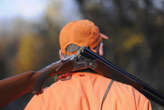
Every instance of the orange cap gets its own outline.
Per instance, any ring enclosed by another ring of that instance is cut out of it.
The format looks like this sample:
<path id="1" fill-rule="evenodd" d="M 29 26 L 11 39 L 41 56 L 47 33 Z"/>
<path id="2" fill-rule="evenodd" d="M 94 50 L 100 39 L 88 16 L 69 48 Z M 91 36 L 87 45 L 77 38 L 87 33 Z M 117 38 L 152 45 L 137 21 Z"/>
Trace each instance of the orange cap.
<path id="1" fill-rule="evenodd" d="M 70 44 L 74 44 L 81 47 L 89 47 L 91 50 L 95 52 L 94 48 L 99 44 L 102 39 L 102 38 L 107 39 L 108 37 L 103 34 L 99 32 L 99 28 L 91 21 L 87 20 L 76 20 L 78 21 L 73 21 L 69 23 L 64 26 L 60 33 L 60 39 L 59 37 L 60 42 L 60 46 L 61 50 L 62 53 L 68 55 L 74 54 L 76 53 L 68 52 L 66 51 L 66 47 Z"/>

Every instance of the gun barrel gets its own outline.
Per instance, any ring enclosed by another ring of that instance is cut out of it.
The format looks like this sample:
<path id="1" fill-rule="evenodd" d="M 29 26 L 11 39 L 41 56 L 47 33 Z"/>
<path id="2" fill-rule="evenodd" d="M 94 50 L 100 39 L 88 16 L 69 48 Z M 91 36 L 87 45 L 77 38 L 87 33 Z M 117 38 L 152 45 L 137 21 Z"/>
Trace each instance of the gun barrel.
<path id="1" fill-rule="evenodd" d="M 123 70 L 117 66 L 113 64 L 108 60 L 103 57 L 98 55 L 95 53 L 91 51 L 87 48 L 83 48 L 80 53 L 81 55 L 91 59 L 96 60 L 97 65 L 96 68 L 90 68 L 97 72 L 103 74 L 104 76 L 114 80 L 118 81 L 122 83 L 128 84 L 132 86 L 142 93 L 144 95 L 151 100 L 152 100 L 157 103 L 164 107 L 164 95 L 162 94 L 158 91 L 147 84 L 146 83 L 135 76 Z"/>

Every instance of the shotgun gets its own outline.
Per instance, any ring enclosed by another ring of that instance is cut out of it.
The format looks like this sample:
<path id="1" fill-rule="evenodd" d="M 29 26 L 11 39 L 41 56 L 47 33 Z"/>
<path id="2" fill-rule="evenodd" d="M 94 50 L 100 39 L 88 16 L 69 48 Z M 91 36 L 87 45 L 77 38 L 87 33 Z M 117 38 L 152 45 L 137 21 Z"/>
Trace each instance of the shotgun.
<path id="1" fill-rule="evenodd" d="M 103 57 L 91 51 L 87 48 L 83 47 L 79 51 L 77 55 L 73 55 L 53 63 L 42 69 L 36 72 L 32 71 L 33 72 L 26 72 L 17 76 L 8 78 L 0 81 L 0 91 L 0 95 L 4 95 L 0 98 L 0 108 L 5 105 L 19 97 L 27 93 L 31 93 L 38 94 L 42 92 L 42 86 L 45 80 L 49 78 L 49 77 L 58 76 L 58 77 L 64 75 L 65 73 L 69 73 L 77 71 L 84 69 L 88 69 L 89 68 L 96 72 L 101 74 L 108 78 L 133 86 L 135 88 L 148 98 L 154 101 L 162 106 L 164 106 L 164 97 L 161 93 L 150 86 L 135 76 L 121 69 L 117 66 L 113 64 L 109 61 Z M 14 88 L 18 88 L 21 87 L 21 88 L 17 90 Z"/>

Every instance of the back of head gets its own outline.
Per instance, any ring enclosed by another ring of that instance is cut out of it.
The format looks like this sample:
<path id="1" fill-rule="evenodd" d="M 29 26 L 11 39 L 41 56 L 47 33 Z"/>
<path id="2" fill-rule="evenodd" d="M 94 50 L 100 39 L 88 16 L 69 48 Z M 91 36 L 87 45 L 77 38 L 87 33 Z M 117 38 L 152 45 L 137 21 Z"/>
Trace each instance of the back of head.
<path id="1" fill-rule="evenodd" d="M 61 31 L 60 34 L 59 38 L 60 46 L 62 54 L 67 55 L 69 55 L 76 54 L 78 49 L 81 47 L 88 47 L 93 51 L 95 52 L 95 48 L 97 47 L 101 40 L 102 39 L 101 34 L 99 31 L 99 29 L 92 21 L 86 20 L 76 20 L 78 21 L 73 21 L 65 25 Z"/>

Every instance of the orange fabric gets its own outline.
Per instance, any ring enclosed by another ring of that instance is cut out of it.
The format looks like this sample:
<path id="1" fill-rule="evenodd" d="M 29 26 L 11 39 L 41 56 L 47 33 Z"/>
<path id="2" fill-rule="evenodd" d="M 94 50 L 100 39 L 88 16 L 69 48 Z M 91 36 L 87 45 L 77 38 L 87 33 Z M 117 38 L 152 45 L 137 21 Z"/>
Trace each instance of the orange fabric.
<path id="1" fill-rule="evenodd" d="M 60 81 L 57 82 L 45 89 L 43 93 L 39 95 L 35 95 L 28 104 L 25 109 L 26 110 L 100 110 L 100 108 L 104 94 L 111 80 L 102 76 L 96 74 L 80 72 L 79 73 L 75 73 L 70 80 Z M 151 105 L 149 101 L 143 95 L 133 88 L 131 86 L 127 85 L 114 81 L 104 102 L 102 110 L 151 110 Z"/>
<path id="2" fill-rule="evenodd" d="M 103 34 L 99 32 L 99 28 L 91 21 L 87 20 L 76 20 L 78 21 L 73 21 L 65 25 L 62 30 L 61 30 L 59 39 L 61 51 L 62 53 L 67 55 L 76 54 L 76 53 L 67 52 L 65 51 L 66 47 L 70 44 L 74 44 L 81 47 L 83 46 L 88 47 L 90 47 L 91 50 L 95 52 L 96 51 L 92 48 L 94 48 L 99 44 L 102 38 L 107 39 L 107 38 L 108 37 Z"/>

